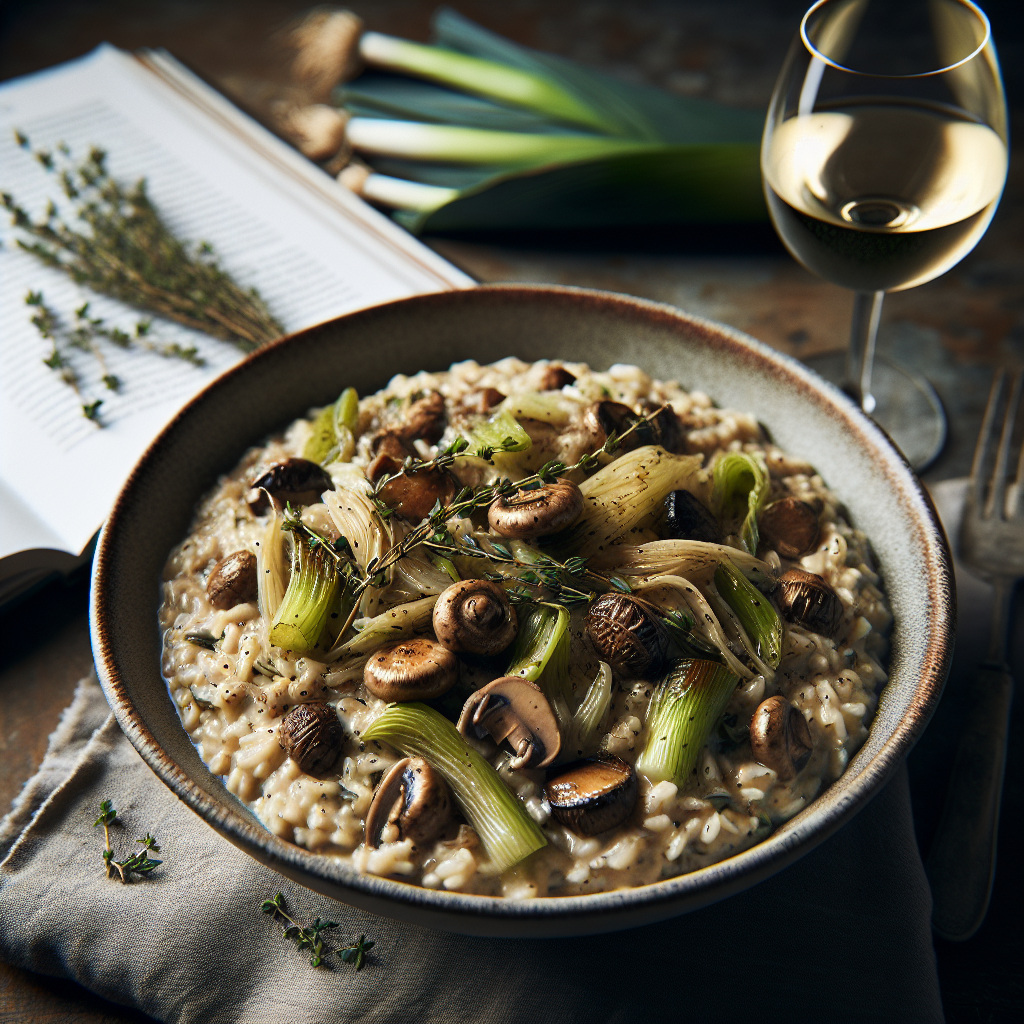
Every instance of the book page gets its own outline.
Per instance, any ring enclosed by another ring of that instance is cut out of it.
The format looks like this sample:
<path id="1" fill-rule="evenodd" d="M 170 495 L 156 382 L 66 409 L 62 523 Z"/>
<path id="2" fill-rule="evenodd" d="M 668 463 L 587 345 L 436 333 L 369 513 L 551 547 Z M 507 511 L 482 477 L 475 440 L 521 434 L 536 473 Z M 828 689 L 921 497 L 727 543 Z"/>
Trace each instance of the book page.
<path id="1" fill-rule="evenodd" d="M 288 170 L 288 158 L 267 159 L 280 142 L 237 110 L 231 116 L 244 130 L 226 130 L 225 122 L 127 54 L 105 45 L 78 61 L 0 86 L 0 187 L 38 220 L 52 199 L 64 218 L 73 213 L 61 194 L 58 170 L 82 162 L 93 145 L 105 150 L 111 175 L 127 185 L 145 177 L 148 194 L 166 223 L 183 240 L 209 243 L 222 267 L 242 286 L 256 288 L 287 333 L 347 312 L 418 293 L 473 285 L 470 279 L 410 237 L 351 194 L 331 198 L 327 190 L 344 191 L 314 167 Z M 53 347 L 30 322 L 38 308 L 25 304 L 26 293 L 38 291 L 66 329 L 75 327 L 75 311 L 88 302 L 87 315 L 133 335 L 146 314 L 86 289 L 17 246 L 18 233 L 5 223 L 0 235 L 0 482 L 40 521 L 28 532 L 58 538 L 71 553 L 82 550 L 105 516 L 127 474 L 150 440 L 190 396 L 244 355 L 231 344 L 161 319 L 130 349 L 100 342 L 103 365 L 87 352 L 70 351 L 66 368 L 77 377 L 78 394 L 45 362 Z M 172 345 L 195 349 L 203 365 L 160 355 L 157 349 Z M 51 154 L 57 169 L 49 172 L 34 155 L 41 149 Z M 82 405 L 101 399 L 96 421 L 85 418 Z M 5 529 L 4 550 L 21 543 Z M 118 390 L 110 389 L 102 378 L 118 378 Z M 29 140 L 20 146 L 15 132 Z"/>

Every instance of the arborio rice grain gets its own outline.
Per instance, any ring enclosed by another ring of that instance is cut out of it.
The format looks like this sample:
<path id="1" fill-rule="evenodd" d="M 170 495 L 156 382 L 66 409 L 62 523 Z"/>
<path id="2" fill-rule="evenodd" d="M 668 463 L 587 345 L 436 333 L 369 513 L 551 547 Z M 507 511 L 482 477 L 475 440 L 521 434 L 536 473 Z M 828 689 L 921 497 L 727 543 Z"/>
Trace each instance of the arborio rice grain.
<path id="1" fill-rule="evenodd" d="M 319 853 L 346 860 L 360 870 L 433 888 L 518 898 L 589 893 L 649 883 L 693 870 L 747 849 L 805 806 L 839 776 L 863 742 L 884 682 L 890 611 L 864 535 L 848 523 L 838 502 L 811 466 L 774 448 L 750 414 L 715 408 L 707 394 L 654 380 L 637 367 L 617 365 L 598 373 L 581 364 L 565 364 L 574 380 L 545 395 L 544 418 L 516 401 L 550 382 L 550 365 L 506 359 L 487 367 L 465 361 L 445 373 L 396 376 L 385 390 L 360 400 L 353 460 L 327 467 L 336 487 L 367 488 L 363 472 L 373 458 L 370 440 L 419 394 L 443 394 L 448 425 L 438 444 L 416 440 L 417 453 L 426 460 L 481 419 L 481 394 L 499 391 L 532 438 L 531 450 L 503 458 L 502 473 L 525 475 L 553 458 L 570 466 L 595 445 L 583 412 L 597 400 L 611 399 L 643 412 L 670 403 L 685 432 L 685 451 L 703 456 L 707 467 L 721 450 L 760 453 L 771 475 L 771 500 L 792 494 L 819 509 L 820 536 L 815 550 L 793 563 L 762 547 L 760 554 L 775 570 L 799 567 L 824 577 L 844 605 L 840 642 L 787 623 L 782 660 L 771 683 L 762 674 L 740 679 L 725 711 L 731 731 L 713 730 L 686 785 L 640 778 L 638 804 L 626 823 L 608 833 L 582 837 L 552 819 L 544 794 L 545 771 L 510 771 L 507 754 L 488 741 L 473 741 L 543 831 L 547 846 L 499 875 L 472 829 L 456 817 L 438 839 L 417 849 L 409 839 L 367 848 L 362 825 L 381 774 L 403 755 L 385 744 L 361 742 L 360 737 L 386 706 L 362 685 L 362 666 L 346 668 L 271 647 L 257 600 L 218 610 L 209 602 L 205 583 L 214 564 L 234 551 L 258 553 L 267 536 L 267 515 L 250 512 L 246 499 L 251 480 L 265 467 L 302 454 L 311 431 L 310 419 L 298 420 L 282 435 L 250 450 L 201 502 L 190 535 L 172 551 L 165 567 L 160 622 L 164 637 L 162 669 L 183 723 L 205 762 L 275 835 Z M 754 758 L 743 732 L 762 700 L 779 693 L 804 716 L 814 745 L 809 763 L 793 780 L 784 781 Z M 278 732 L 290 707 L 323 700 L 335 709 L 344 731 L 344 748 L 329 778 L 305 774 L 283 748 Z M 617 677 L 598 746 L 632 764 L 644 747 L 647 708 L 656 682 Z M 599 665 L 576 610 L 571 625 L 573 678 L 578 696 Z M 394 575 L 393 593 L 369 591 L 367 614 L 422 596 L 406 576 Z M 469 486 L 489 481 L 496 471 L 478 460 L 464 460 L 455 470 Z M 463 658 L 462 687 L 477 687 L 494 676 L 494 669 Z M 304 509 L 303 520 L 322 529 L 330 521 L 323 504 Z M 646 527 L 626 539 L 635 545 L 659 536 Z"/>

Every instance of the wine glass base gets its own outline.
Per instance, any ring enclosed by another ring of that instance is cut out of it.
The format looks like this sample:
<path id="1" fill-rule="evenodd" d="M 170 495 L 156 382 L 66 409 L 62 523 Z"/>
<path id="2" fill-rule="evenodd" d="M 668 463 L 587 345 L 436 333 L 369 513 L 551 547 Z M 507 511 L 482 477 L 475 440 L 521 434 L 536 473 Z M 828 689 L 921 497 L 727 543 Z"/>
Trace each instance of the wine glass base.
<path id="1" fill-rule="evenodd" d="M 947 420 L 941 400 L 930 383 L 920 375 L 879 354 L 875 358 L 872 372 L 871 391 L 876 403 L 871 416 L 885 431 L 917 472 L 923 472 L 941 453 L 947 437 Z M 842 387 L 846 380 L 846 352 L 829 352 L 807 358 L 803 362 L 827 380 Z"/>

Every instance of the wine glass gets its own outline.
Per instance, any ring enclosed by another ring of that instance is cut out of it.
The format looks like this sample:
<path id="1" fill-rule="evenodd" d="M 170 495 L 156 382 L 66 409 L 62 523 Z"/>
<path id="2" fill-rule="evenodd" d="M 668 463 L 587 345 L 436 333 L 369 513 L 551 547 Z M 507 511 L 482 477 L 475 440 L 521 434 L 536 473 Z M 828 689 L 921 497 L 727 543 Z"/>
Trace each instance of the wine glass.
<path id="1" fill-rule="evenodd" d="M 946 436 L 945 415 L 935 390 L 919 375 L 875 354 L 875 342 L 884 294 L 917 286 L 949 270 L 977 244 L 992 218 L 1005 183 L 1008 159 L 1007 114 L 998 62 L 986 14 L 967 0 L 818 0 L 804 16 L 775 87 L 763 135 L 761 161 L 765 194 L 773 224 L 790 253 L 812 272 L 856 292 L 851 338 L 845 360 L 821 363 L 820 370 L 840 384 L 889 434 L 915 468 L 922 469 L 938 455 Z"/>

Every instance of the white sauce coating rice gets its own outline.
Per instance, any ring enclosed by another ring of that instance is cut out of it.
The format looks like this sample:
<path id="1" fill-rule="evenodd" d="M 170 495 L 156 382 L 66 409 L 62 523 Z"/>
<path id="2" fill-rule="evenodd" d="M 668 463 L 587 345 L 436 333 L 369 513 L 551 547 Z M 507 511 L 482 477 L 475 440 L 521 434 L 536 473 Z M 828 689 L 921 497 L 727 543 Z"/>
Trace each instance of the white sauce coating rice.
<path id="1" fill-rule="evenodd" d="M 449 425 L 437 446 L 416 442 L 425 459 L 480 419 L 478 395 L 489 387 L 501 392 L 534 441 L 529 452 L 497 457 L 501 475 L 523 476 L 553 458 L 570 465 L 595 446 L 583 413 L 594 401 L 610 398 L 644 412 L 669 402 L 686 430 L 687 452 L 704 455 L 707 467 L 719 450 L 761 452 L 771 475 L 771 501 L 792 494 L 820 509 L 817 549 L 794 563 L 762 549 L 761 556 L 777 569 L 801 568 L 820 575 L 836 590 L 845 610 L 839 643 L 787 623 L 782 660 L 772 682 L 759 675 L 739 682 L 726 711 L 730 734 L 712 733 L 685 788 L 640 777 L 639 805 L 625 824 L 608 833 L 583 838 L 555 821 L 544 798 L 545 771 L 508 771 L 508 756 L 488 741 L 474 742 L 541 827 L 549 845 L 522 863 L 498 875 L 471 827 L 455 819 L 439 839 L 420 850 L 407 840 L 369 849 L 363 843 L 363 824 L 379 775 L 403 755 L 385 745 L 358 739 L 386 706 L 363 687 L 361 664 L 340 667 L 272 648 L 256 601 L 218 611 L 208 600 L 205 582 L 215 562 L 236 551 L 260 552 L 268 517 L 253 515 L 245 501 L 250 482 L 266 467 L 302 453 L 311 428 L 307 418 L 247 454 L 201 501 L 190 535 L 172 551 L 165 567 L 160 622 L 164 637 L 162 668 L 182 721 L 204 761 L 274 834 L 313 851 L 345 859 L 360 870 L 438 889 L 517 898 L 582 894 L 650 883 L 717 862 L 757 843 L 777 824 L 799 812 L 839 775 L 864 741 L 886 674 L 886 634 L 892 618 L 864 535 L 846 521 L 842 508 L 812 467 L 769 444 L 751 414 L 715 408 L 707 395 L 654 380 L 637 367 L 617 365 L 598 373 L 581 364 L 564 364 L 576 381 L 517 410 L 516 397 L 535 393 L 548 363 L 529 364 L 510 358 L 486 367 L 467 361 L 444 373 L 397 376 L 380 392 L 359 401 L 359 436 L 353 461 L 327 467 L 337 487 L 357 487 L 371 458 L 370 439 L 419 393 L 437 391 L 444 395 Z M 754 758 L 744 733 L 758 704 L 779 693 L 805 717 L 813 743 L 811 759 L 795 779 L 784 782 Z M 345 732 L 344 750 L 331 776 L 315 779 L 286 755 L 277 734 L 287 710 L 308 701 L 325 701 L 335 709 Z M 646 710 L 655 683 L 615 678 L 610 710 L 601 728 L 600 747 L 633 763 L 644 747 Z M 583 611 L 575 611 L 571 624 L 573 681 L 578 696 L 597 670 L 597 657 L 583 634 Z M 423 596 L 415 581 L 396 573 L 392 591 L 371 595 L 368 613 Z M 466 460 L 456 469 L 463 482 L 473 485 L 492 479 L 496 471 L 478 460 Z M 321 530 L 330 524 L 325 505 L 307 506 L 303 519 Z M 480 686 L 491 678 L 464 666 L 463 685 Z M 186 639 L 188 633 L 220 638 L 212 651 Z M 627 539 L 635 544 L 658 537 L 648 528 Z"/>

